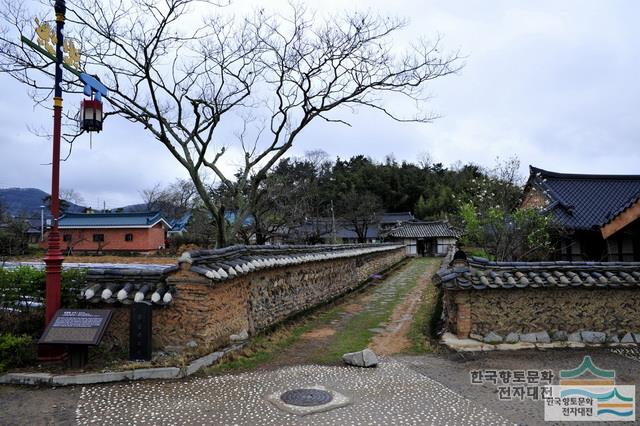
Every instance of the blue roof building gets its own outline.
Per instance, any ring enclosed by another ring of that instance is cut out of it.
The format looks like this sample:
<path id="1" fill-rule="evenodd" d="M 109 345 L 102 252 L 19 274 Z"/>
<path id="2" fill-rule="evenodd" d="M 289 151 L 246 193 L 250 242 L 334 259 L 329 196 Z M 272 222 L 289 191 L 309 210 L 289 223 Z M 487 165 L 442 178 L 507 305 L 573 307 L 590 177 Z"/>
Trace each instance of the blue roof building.
<path id="1" fill-rule="evenodd" d="M 59 221 L 59 229 L 95 228 L 150 228 L 161 222 L 171 229 L 171 225 L 167 220 L 163 218 L 160 212 L 140 212 L 138 213 L 86 213 L 88 214 L 72 213 L 66 214 L 61 217 Z"/>
<path id="2" fill-rule="evenodd" d="M 556 252 L 551 254 L 552 258 L 574 261 L 636 261 L 640 259 L 640 175 L 609 175 L 575 174 L 553 172 L 530 166 L 530 175 L 524 190 L 522 206 L 539 209 L 542 213 L 550 215 L 554 224 L 560 229 Z"/>
<path id="3" fill-rule="evenodd" d="M 123 252 L 132 252 L 153 253 L 166 247 L 167 232 L 171 228 L 171 224 L 158 212 L 141 212 L 137 213 L 87 213 L 83 214 L 73 213 L 66 214 L 59 219 L 59 228 L 62 235 L 63 247 L 69 255 L 75 252 L 93 252 L 98 253 L 118 251 Z"/>

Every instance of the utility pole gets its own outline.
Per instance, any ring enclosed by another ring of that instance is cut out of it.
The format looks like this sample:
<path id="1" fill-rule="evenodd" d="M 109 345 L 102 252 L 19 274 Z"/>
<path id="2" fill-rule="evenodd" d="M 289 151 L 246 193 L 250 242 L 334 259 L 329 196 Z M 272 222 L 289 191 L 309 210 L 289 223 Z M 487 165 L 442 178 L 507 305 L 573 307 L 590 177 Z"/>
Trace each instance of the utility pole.
<path id="1" fill-rule="evenodd" d="M 40 206 L 41 210 L 41 237 L 40 241 L 43 242 L 44 240 L 44 212 L 45 206 L 43 205 Z"/>

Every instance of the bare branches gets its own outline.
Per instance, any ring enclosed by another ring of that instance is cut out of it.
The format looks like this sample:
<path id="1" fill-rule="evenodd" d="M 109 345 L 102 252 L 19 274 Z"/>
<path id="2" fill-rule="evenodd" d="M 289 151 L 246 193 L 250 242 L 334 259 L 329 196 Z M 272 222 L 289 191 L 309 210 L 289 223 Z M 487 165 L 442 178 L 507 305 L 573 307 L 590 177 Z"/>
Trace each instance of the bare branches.
<path id="1" fill-rule="evenodd" d="M 421 40 L 399 55 L 392 37 L 406 26 L 405 21 L 359 13 L 321 20 L 301 7 L 292 5 L 287 15 L 270 15 L 262 9 L 243 19 L 233 19 L 223 14 L 201 20 L 207 7 L 227 4 L 193 0 L 142 1 L 138 0 L 67 0 L 69 35 L 81 43 L 82 67 L 92 74 L 98 75 L 110 91 L 108 112 L 144 126 L 188 171 L 203 202 L 216 218 L 224 208 L 220 200 L 213 196 L 200 176 L 207 170 L 231 193 L 244 195 L 247 199 L 236 213 L 238 223 L 242 223 L 258 195 L 260 183 L 270 168 L 291 148 L 303 129 L 316 119 L 331 123 L 350 125 L 341 112 L 368 107 L 398 121 L 427 122 L 435 117 L 424 110 L 426 102 L 425 87 L 429 81 L 457 72 L 461 66 L 457 54 L 445 55 L 440 52 L 439 39 L 431 43 Z M 3 0 L 5 4 L 0 9 L 0 69 L 29 86 L 44 100 L 53 79 L 50 61 L 22 46 L 17 34 L 30 34 L 30 16 L 18 2 Z M 228 132 L 221 129 L 221 123 L 241 129 L 236 133 L 243 156 L 237 174 L 229 176 L 222 165 L 236 150 L 229 150 Z M 389 94 L 406 98 L 417 108 L 414 114 L 405 117 L 384 104 Z M 67 91 L 79 92 L 82 88 L 77 80 L 70 78 L 65 82 Z M 69 143 L 76 139 L 77 132 L 70 131 L 66 134 Z"/>

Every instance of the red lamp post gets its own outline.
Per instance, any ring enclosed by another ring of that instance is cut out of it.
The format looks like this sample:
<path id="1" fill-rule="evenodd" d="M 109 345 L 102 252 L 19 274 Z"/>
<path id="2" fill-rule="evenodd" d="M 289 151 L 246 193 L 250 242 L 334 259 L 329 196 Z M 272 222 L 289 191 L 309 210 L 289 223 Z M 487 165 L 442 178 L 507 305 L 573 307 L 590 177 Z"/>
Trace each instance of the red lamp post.
<path id="1" fill-rule="evenodd" d="M 59 215 L 59 189 L 62 101 L 63 38 L 63 32 L 66 8 L 65 0 L 56 0 L 54 6 L 56 17 L 56 59 L 54 95 L 54 116 L 52 162 L 51 198 L 52 225 L 48 236 L 48 249 L 44 259 L 46 275 L 45 325 L 49 324 L 56 312 L 61 306 L 61 276 L 63 257 L 61 249 L 61 240 L 58 227 Z M 42 346 L 39 352 L 39 360 L 44 361 L 59 361 L 67 354 L 59 347 Z"/>

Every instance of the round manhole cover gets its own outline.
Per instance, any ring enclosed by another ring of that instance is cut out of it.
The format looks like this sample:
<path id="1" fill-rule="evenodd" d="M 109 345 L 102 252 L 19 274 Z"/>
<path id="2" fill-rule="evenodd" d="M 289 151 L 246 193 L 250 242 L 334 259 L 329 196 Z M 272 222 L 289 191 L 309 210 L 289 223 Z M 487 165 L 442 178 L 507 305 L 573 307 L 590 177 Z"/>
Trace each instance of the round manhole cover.
<path id="1" fill-rule="evenodd" d="M 292 405 L 309 407 L 322 405 L 331 402 L 333 398 L 330 392 L 317 389 L 294 389 L 283 393 L 280 398 L 284 403 Z"/>

